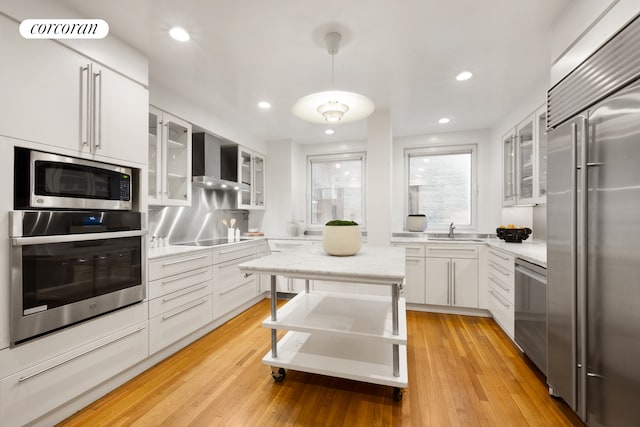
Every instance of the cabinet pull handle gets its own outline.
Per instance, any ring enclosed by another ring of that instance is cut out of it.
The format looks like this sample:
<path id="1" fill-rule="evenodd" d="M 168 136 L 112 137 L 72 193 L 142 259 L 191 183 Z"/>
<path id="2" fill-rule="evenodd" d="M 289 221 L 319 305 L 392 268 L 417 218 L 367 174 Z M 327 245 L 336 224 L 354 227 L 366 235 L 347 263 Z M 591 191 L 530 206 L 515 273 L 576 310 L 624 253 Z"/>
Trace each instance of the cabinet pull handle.
<path id="1" fill-rule="evenodd" d="M 89 146 L 91 137 L 90 117 L 91 113 L 90 91 L 91 69 L 91 64 L 87 64 L 86 66 L 80 66 L 80 100 L 81 104 L 80 108 L 81 122 L 81 128 L 84 124 L 85 129 L 86 127 L 85 136 L 86 140 L 81 141 L 83 146 Z M 83 78 L 85 71 L 87 72 L 86 85 L 86 93 L 84 93 L 83 88 Z M 83 119 L 82 110 L 82 102 L 86 101 L 86 115 Z"/>
<path id="2" fill-rule="evenodd" d="M 94 95 L 94 107 L 93 116 L 94 126 L 97 126 L 97 136 L 96 141 L 94 145 L 96 149 L 102 149 L 101 133 L 102 113 L 102 74 L 100 69 L 98 72 L 93 74 L 94 83 L 93 87 Z M 96 89 L 97 85 L 97 98 L 95 94 Z M 96 106 L 98 111 L 96 114 Z M 96 85 L 96 81 L 99 83 Z"/>
<path id="3" fill-rule="evenodd" d="M 189 288 L 184 292 L 177 294 L 177 293 L 172 296 L 168 298 L 163 298 L 162 301 L 164 303 L 174 300 L 181 297 L 198 291 L 204 289 L 208 287 L 208 285 L 202 285 L 194 289 Z"/>
<path id="4" fill-rule="evenodd" d="M 452 260 L 452 297 L 453 305 L 455 306 L 456 303 L 455 292 L 456 279 L 455 278 L 455 260 Z"/>
<path id="5" fill-rule="evenodd" d="M 186 259 L 182 259 L 165 263 L 162 264 L 163 267 L 169 266 L 182 263 L 206 258 L 208 256 L 206 255 L 202 255 L 204 256 L 200 256 Z"/>
<path id="6" fill-rule="evenodd" d="M 112 344 L 125 338 L 135 334 L 145 329 L 146 328 L 141 326 L 135 330 L 127 333 L 110 341 L 88 350 L 72 357 L 66 360 L 36 372 L 20 378 L 18 380 L 19 383 L 26 381 L 70 362 L 76 359 L 100 349 L 104 347 Z"/>
<path id="7" fill-rule="evenodd" d="M 219 296 L 223 296 L 236 290 L 250 283 L 253 279 L 241 283 L 231 288 L 228 288 L 218 293 Z"/>
<path id="8" fill-rule="evenodd" d="M 511 275 L 510 272 L 507 271 L 506 272 L 504 268 L 492 262 L 489 262 L 490 267 L 491 267 L 498 272 L 505 276 L 509 276 Z"/>
<path id="9" fill-rule="evenodd" d="M 183 313 L 199 306 L 207 302 L 207 300 L 203 299 L 194 304 L 191 305 L 169 315 L 163 316 L 162 315 L 162 320 L 164 321 Z"/>
<path id="10" fill-rule="evenodd" d="M 451 304 L 450 303 L 450 297 L 451 291 L 450 293 L 451 271 L 451 263 L 450 259 L 447 263 L 447 305 Z"/>
<path id="11" fill-rule="evenodd" d="M 511 292 L 511 289 L 505 285 L 501 284 L 503 283 L 501 282 L 492 276 L 489 276 L 489 280 L 491 281 L 507 292 Z"/>
<path id="12" fill-rule="evenodd" d="M 218 252 L 220 255 L 227 254 L 239 251 L 248 249 L 250 247 L 242 245 L 244 246 L 237 248 L 226 250 L 222 250 Z"/>
<path id="13" fill-rule="evenodd" d="M 431 251 L 453 252 L 474 252 L 478 249 L 474 248 L 462 248 L 444 247 L 437 248 L 429 247 L 428 250 Z"/>
<path id="14" fill-rule="evenodd" d="M 413 259 L 407 258 L 405 260 L 408 264 L 409 262 L 413 263 L 418 263 L 422 260 L 420 259 Z"/>
<path id="15" fill-rule="evenodd" d="M 161 283 L 163 286 L 170 283 L 180 280 L 200 275 L 205 273 L 207 271 L 200 271 L 195 273 L 181 276 L 162 281 Z"/>
<path id="16" fill-rule="evenodd" d="M 508 308 L 510 306 L 509 303 L 505 303 L 500 295 L 491 290 L 488 292 L 495 297 L 502 305 Z"/>
<path id="17" fill-rule="evenodd" d="M 506 256 L 504 256 L 495 251 L 489 250 L 489 253 L 493 255 L 506 261 L 510 261 L 510 258 Z"/>

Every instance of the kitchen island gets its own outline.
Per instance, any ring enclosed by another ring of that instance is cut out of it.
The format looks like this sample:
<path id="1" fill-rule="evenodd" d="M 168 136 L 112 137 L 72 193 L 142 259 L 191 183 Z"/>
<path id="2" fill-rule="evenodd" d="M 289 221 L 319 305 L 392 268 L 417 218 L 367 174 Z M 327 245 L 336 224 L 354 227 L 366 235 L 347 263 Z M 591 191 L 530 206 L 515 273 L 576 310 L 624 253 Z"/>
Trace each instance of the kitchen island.
<path id="1" fill-rule="evenodd" d="M 271 350 L 263 359 L 263 363 L 272 367 L 272 374 L 275 381 L 283 381 L 286 373 L 285 368 L 383 385 L 394 387 L 394 397 L 399 401 L 408 383 L 406 345 L 407 337 L 405 300 L 399 296 L 405 275 L 405 260 L 404 249 L 392 247 L 363 247 L 355 256 L 339 257 L 327 255 L 322 248 L 315 246 L 303 246 L 240 264 L 239 268 L 246 274 L 267 274 L 271 276 L 271 316 L 263 322 L 263 326 L 271 329 Z M 333 281 L 370 284 L 389 287 L 389 296 L 355 295 L 309 291 L 309 280 L 329 280 Z M 305 291 L 300 293 L 278 311 L 276 305 L 276 279 L 277 275 L 305 280 Z M 279 329 L 290 331 L 281 340 L 277 342 L 277 333 Z"/>

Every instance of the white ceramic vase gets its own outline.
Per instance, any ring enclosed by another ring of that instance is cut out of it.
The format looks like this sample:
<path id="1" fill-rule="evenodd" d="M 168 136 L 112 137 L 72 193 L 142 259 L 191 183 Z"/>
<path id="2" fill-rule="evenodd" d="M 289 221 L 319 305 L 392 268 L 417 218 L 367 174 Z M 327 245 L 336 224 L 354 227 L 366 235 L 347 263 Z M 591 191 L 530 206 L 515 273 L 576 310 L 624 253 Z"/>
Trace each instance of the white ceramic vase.
<path id="1" fill-rule="evenodd" d="M 361 235 L 359 225 L 335 226 L 329 225 L 325 225 L 323 232 L 323 248 L 327 254 L 335 256 L 349 256 L 354 255 L 361 249 Z"/>

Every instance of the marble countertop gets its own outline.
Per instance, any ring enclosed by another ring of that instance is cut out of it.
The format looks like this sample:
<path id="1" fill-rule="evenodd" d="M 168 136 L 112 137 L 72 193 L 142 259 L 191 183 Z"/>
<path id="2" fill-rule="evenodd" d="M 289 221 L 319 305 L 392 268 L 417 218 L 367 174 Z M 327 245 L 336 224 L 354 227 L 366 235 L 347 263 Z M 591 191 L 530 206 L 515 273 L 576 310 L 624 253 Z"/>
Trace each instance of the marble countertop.
<path id="1" fill-rule="evenodd" d="M 327 255 L 322 248 L 315 246 L 303 246 L 239 264 L 239 268 L 243 271 L 264 274 L 274 274 L 289 277 L 306 279 L 329 280 L 388 285 L 395 283 L 402 283 L 405 276 L 405 252 L 403 248 L 391 247 L 363 246 L 357 254 L 353 256 L 340 257 Z"/>
<path id="2" fill-rule="evenodd" d="M 547 263 L 546 242 L 537 240 L 526 240 L 521 243 L 508 243 L 497 238 L 492 238 L 468 240 L 455 240 L 447 241 L 430 239 L 425 236 L 418 236 L 414 237 L 392 237 L 390 242 L 395 243 L 447 244 L 485 244 L 493 248 L 498 249 L 511 255 L 528 261 L 546 268 Z M 464 234 L 458 234 L 459 239 L 464 239 Z"/>

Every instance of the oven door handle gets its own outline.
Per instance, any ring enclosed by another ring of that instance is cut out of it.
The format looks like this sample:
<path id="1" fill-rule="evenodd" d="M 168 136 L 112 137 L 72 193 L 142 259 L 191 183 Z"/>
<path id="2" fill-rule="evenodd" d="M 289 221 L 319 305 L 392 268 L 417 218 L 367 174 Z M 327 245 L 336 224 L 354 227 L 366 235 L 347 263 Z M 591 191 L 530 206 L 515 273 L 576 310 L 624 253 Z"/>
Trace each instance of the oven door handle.
<path id="1" fill-rule="evenodd" d="M 121 238 L 130 237 L 139 237 L 147 234 L 147 230 L 133 230 L 131 231 L 124 231 L 101 233 L 71 234 L 65 235 L 43 236 L 23 237 L 11 238 L 12 246 L 19 246 L 45 244 L 75 242 L 96 240 Z"/>

